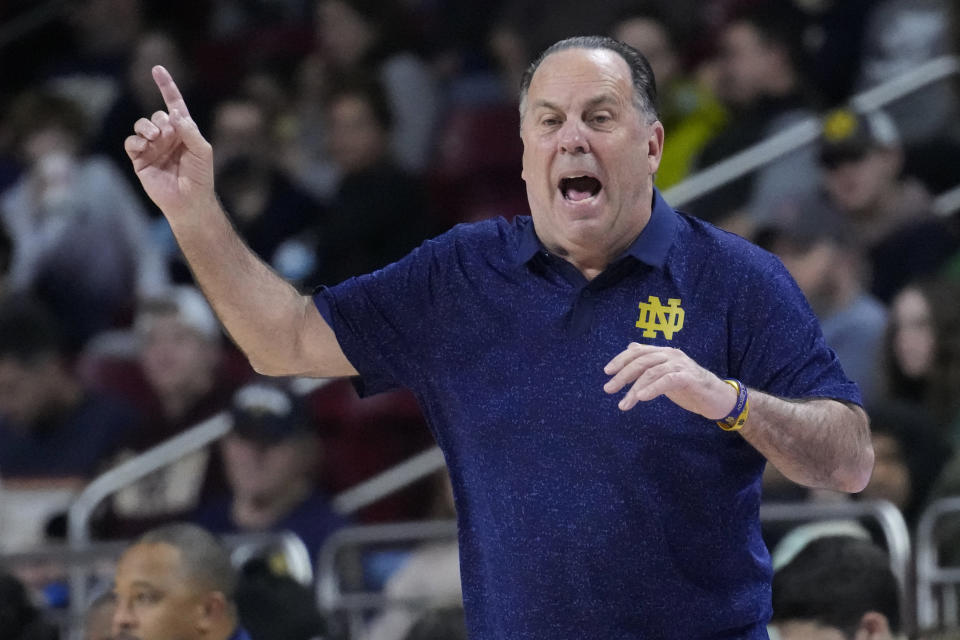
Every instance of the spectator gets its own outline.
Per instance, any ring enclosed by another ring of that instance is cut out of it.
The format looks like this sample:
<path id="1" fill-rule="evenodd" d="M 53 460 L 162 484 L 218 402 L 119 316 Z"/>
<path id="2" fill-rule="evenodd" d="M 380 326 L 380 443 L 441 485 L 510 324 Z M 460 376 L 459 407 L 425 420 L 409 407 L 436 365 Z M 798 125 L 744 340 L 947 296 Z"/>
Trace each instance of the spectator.
<path id="1" fill-rule="evenodd" d="M 162 102 L 157 100 L 155 89 L 151 86 L 145 86 L 143 78 L 149 78 L 152 66 L 160 64 L 177 70 L 185 80 L 184 90 L 191 98 L 191 115 L 205 125 L 209 125 L 209 98 L 195 80 L 191 66 L 185 60 L 186 51 L 179 32 L 151 29 L 138 34 L 134 43 L 127 67 L 122 75 L 118 92 L 99 126 L 95 129 L 92 142 L 93 151 L 108 157 L 122 167 L 126 165 L 127 159 L 123 147 L 123 141 L 129 133 L 130 125 L 141 113 L 151 113 L 163 107 Z M 153 218 L 159 217 L 159 212 L 151 202 L 140 194 L 140 198 L 145 210 Z M 133 172 L 122 172 L 132 185 L 137 185 L 137 179 Z"/>
<path id="2" fill-rule="evenodd" d="M 958 286 L 950 281 L 936 280 L 908 285 L 895 296 L 891 308 L 891 318 L 886 346 L 887 352 L 886 380 L 888 396 L 921 405 L 936 423 L 939 431 L 955 445 L 960 445 L 960 398 L 956 392 L 960 387 L 960 312 Z"/>
<path id="3" fill-rule="evenodd" d="M 803 25 L 798 24 L 798 31 L 802 30 L 805 65 L 805 73 L 825 105 L 837 105 L 848 99 L 853 92 L 856 77 L 860 70 L 867 17 L 874 6 L 878 4 L 878 0 L 845 0 L 841 2 L 810 2 L 806 0 L 788 0 L 802 15 Z"/>
<path id="4" fill-rule="evenodd" d="M 269 558 L 263 559 L 259 558 L 247 561 L 241 569 L 236 598 L 241 625 L 249 631 L 252 640 L 319 640 L 327 637 L 325 619 L 318 609 L 314 590 L 284 573 L 278 573 L 275 567 L 284 563 L 275 563 Z"/>
<path id="5" fill-rule="evenodd" d="M 543 3 L 538 0 L 504 0 L 501 4 L 496 21 L 488 36 L 488 45 L 500 69 L 506 95 L 514 96 L 521 84 L 521 79 L 531 59 L 555 41 L 569 37 L 594 33 L 604 33 L 617 17 L 620 2 L 614 1 L 593 4 L 590 11 L 583 11 L 583 3 L 578 0 L 563 0 L 552 2 L 549 11 L 544 11 Z"/>
<path id="6" fill-rule="evenodd" d="M 146 299 L 139 305 L 135 321 L 136 336 L 139 340 L 138 362 L 146 387 L 144 401 L 149 409 L 149 420 L 121 457 L 130 457 L 175 436 L 227 407 L 235 382 L 223 366 L 225 357 L 220 326 L 202 295 L 192 287 L 179 285 L 162 295 Z M 108 527 L 112 535 L 126 536 L 135 535 L 154 525 L 192 512 L 203 496 L 216 494 L 221 473 L 219 457 L 215 449 L 206 448 L 190 454 L 117 493 L 113 500 L 113 520 Z"/>
<path id="7" fill-rule="evenodd" d="M 939 56 L 951 53 L 951 39 L 948 1 L 944 0 L 885 0 L 876 4 L 867 18 L 858 87 L 864 89 L 887 81 Z M 952 130 L 956 134 L 957 99 L 950 80 L 944 80 L 924 87 L 891 104 L 889 110 L 905 141 L 909 143 L 931 140 Z"/>
<path id="8" fill-rule="evenodd" d="M 83 630 L 83 640 L 113 640 L 112 631 L 112 621 L 116 608 L 116 603 L 112 593 L 103 593 L 95 599 L 88 608 L 84 619 Z"/>
<path id="9" fill-rule="evenodd" d="M 420 243 L 428 234 L 425 193 L 420 182 L 406 173 L 390 160 L 388 142 L 393 119 L 384 95 L 376 84 L 357 81 L 334 90 L 326 107 L 327 118 L 330 126 L 329 153 L 339 168 L 342 178 L 334 198 L 320 228 L 320 264 L 315 280 L 331 285 L 350 277 L 380 268 L 402 256 Z"/>
<path id="10" fill-rule="evenodd" d="M 234 395 L 230 409 L 234 430 L 220 442 L 229 494 L 201 505 L 193 518 L 197 523 L 216 533 L 226 533 L 288 530 L 298 535 L 314 558 L 328 535 L 347 521 L 332 511 L 327 498 L 316 487 L 316 477 L 320 470 L 320 451 L 316 431 L 302 402 L 298 397 L 274 383 L 255 381 L 241 387 Z"/>
<path id="11" fill-rule="evenodd" d="M 43 541 L 49 521 L 66 508 L 72 496 L 83 484 L 105 468 L 109 461 L 138 428 L 140 418 L 132 407 L 118 399 L 86 389 L 71 368 L 56 321 L 44 308 L 31 300 L 6 298 L 0 305 L 0 465 L 4 486 L 1 545 L 8 552 L 33 546 Z"/>
<path id="12" fill-rule="evenodd" d="M 58 93 L 68 96 L 79 104 L 95 129 L 118 94 L 128 59 L 145 21 L 145 3 L 141 0 L 79 0 L 69 5 L 65 14 L 65 23 L 69 31 L 67 38 L 70 45 L 52 65 L 41 74 L 43 84 Z"/>
<path id="13" fill-rule="evenodd" d="M 17 134 L 17 149 L 27 169 L 16 183 L 0 197 L 0 215 L 12 238 L 14 250 L 9 283 L 12 290 L 36 292 L 59 317 L 72 319 L 64 328 L 72 346 L 77 347 L 95 333 L 123 323 L 125 313 L 129 313 L 136 295 L 155 293 L 166 283 L 167 275 L 159 254 L 150 239 L 145 211 L 119 170 L 106 158 L 86 154 L 83 149 L 84 118 L 74 103 L 50 93 L 27 93 L 18 99 L 10 115 L 13 129 Z"/>
<path id="14" fill-rule="evenodd" d="M 736 12 L 720 33 L 720 49 L 718 93 L 732 111 L 731 124 L 705 146 L 697 164 L 698 168 L 709 167 L 812 115 L 813 101 L 808 97 L 801 72 L 800 53 L 794 13 L 781 3 L 759 3 L 755 6 Z M 820 181 L 814 147 L 805 147 L 772 162 L 753 174 L 745 176 L 700 198 L 689 206 L 690 212 L 717 221 L 727 219 L 726 226 L 741 229 L 745 233 L 768 218 L 770 211 L 783 197 L 812 192 Z"/>
<path id="15" fill-rule="evenodd" d="M 875 466 L 869 484 L 858 496 L 862 499 L 886 499 L 895 505 L 902 513 L 911 531 L 916 524 L 922 509 L 927 502 L 933 485 L 950 456 L 951 448 L 922 409 L 913 405 L 886 400 L 874 404 L 868 410 L 871 420 L 871 437 L 875 453 Z"/>
<path id="16" fill-rule="evenodd" d="M 824 169 L 824 183 L 830 202 L 847 217 L 857 238 L 865 247 L 872 273 L 871 293 L 888 303 L 895 292 L 912 279 L 934 274 L 960 246 L 960 238 L 954 229 L 942 220 L 933 217 L 930 196 L 917 180 L 902 175 L 902 147 L 893 121 L 882 112 L 859 115 L 847 109 L 838 109 L 829 113 L 824 120 L 823 141 L 820 159 Z"/>
<path id="17" fill-rule="evenodd" d="M 758 244 L 778 255 L 798 284 L 818 317 L 827 343 L 836 353 L 847 375 L 857 383 L 868 405 L 875 398 L 881 381 L 879 373 L 887 313 L 885 307 L 865 290 L 865 262 L 862 252 L 840 213 L 818 198 L 786 198 L 772 220 L 760 229 L 755 239 Z"/>
<path id="18" fill-rule="evenodd" d="M 211 10 L 209 31 L 217 38 L 226 38 L 249 39 L 256 36 L 258 30 L 280 27 L 304 22 L 310 18 L 310 2 L 305 0 L 220 0 L 211 5 Z"/>
<path id="19" fill-rule="evenodd" d="M 633 4 L 623 11 L 613 26 L 611 36 L 628 44 L 644 54 L 650 62 L 657 80 L 660 119 L 670 136 L 670 144 L 666 146 L 657 174 L 656 184 L 662 191 L 679 182 L 688 175 L 701 150 L 727 123 L 727 112 L 709 89 L 686 74 L 677 32 L 655 3 L 648 1 Z"/>
<path id="20" fill-rule="evenodd" d="M 333 84 L 348 77 L 373 76 L 383 86 L 389 108 L 395 120 L 390 136 L 390 150 L 399 167 L 411 172 L 420 172 L 427 167 L 433 148 L 433 137 L 440 111 L 440 101 L 435 81 L 429 69 L 413 51 L 413 43 L 403 32 L 405 18 L 399 4 L 393 0 L 318 0 L 316 17 L 320 49 L 308 63 L 322 65 Z"/>
<path id="21" fill-rule="evenodd" d="M 116 606 L 113 622 L 113 633 L 119 639 L 158 640 L 173 638 L 188 640 L 250 640 L 250 636 L 239 626 L 234 598 L 237 581 L 237 576 L 227 551 L 213 535 L 199 527 L 186 524 L 171 524 L 146 533 L 124 552 L 116 566 L 114 591 Z"/>
<path id="22" fill-rule="evenodd" d="M 850 537 L 834 536 L 813 540 L 773 576 L 773 617 L 771 621 L 781 640 L 839 640 L 864 637 L 874 640 L 892 640 L 900 631 L 900 617 L 898 585 L 885 552 L 870 542 Z"/>
<path id="23" fill-rule="evenodd" d="M 23 583 L 11 574 L 4 572 L 0 572 L 0 640 L 55 640 L 59 637 L 56 627 L 44 620 L 42 613 L 30 600 L 28 592 Z"/>
<path id="24" fill-rule="evenodd" d="M 289 279 L 300 281 L 314 269 L 315 259 L 307 247 L 311 245 L 296 237 L 316 226 L 320 218 L 319 203 L 289 181 L 276 165 L 274 155 L 263 151 L 275 146 L 270 120 L 263 106 L 253 98 L 241 95 L 223 100 L 214 108 L 213 125 L 213 142 L 218 145 L 217 165 L 217 181 L 221 185 L 220 196 L 230 210 L 235 225 L 246 242 L 260 257 Z M 297 255 L 306 254 L 298 261 L 291 261 L 293 246 L 303 247 Z"/>

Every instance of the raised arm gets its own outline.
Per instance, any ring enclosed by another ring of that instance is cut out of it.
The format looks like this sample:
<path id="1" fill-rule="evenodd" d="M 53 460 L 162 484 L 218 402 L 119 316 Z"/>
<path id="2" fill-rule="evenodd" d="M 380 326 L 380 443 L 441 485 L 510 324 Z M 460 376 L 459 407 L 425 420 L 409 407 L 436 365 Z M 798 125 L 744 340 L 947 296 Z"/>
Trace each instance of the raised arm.
<path id="1" fill-rule="evenodd" d="M 867 417 L 864 411 L 856 406 L 829 399 L 785 400 L 751 389 L 749 393 L 749 416 L 739 433 L 786 477 L 805 486 L 849 492 L 860 492 L 869 481 L 874 461 Z M 625 411 L 644 401 L 664 395 L 679 406 L 712 420 L 719 420 L 728 414 L 737 401 L 737 393 L 733 387 L 698 364 L 680 350 L 634 343 L 606 364 L 605 373 L 612 376 L 603 389 L 609 393 L 615 393 L 632 384 L 618 406 Z"/>
<path id="2" fill-rule="evenodd" d="M 210 144 L 203 138 L 170 74 L 161 66 L 153 67 L 153 76 L 168 110 L 155 112 L 150 119 L 141 118 L 134 125 L 135 134 L 126 139 L 125 148 L 143 188 L 164 214 L 198 282 L 232 338 L 246 354 L 256 371 L 270 375 L 309 375 L 323 377 L 346 376 L 357 373 L 343 353 L 333 333 L 308 297 L 304 296 L 275 273 L 248 248 L 236 232 L 217 200 L 214 188 L 213 152 Z"/>

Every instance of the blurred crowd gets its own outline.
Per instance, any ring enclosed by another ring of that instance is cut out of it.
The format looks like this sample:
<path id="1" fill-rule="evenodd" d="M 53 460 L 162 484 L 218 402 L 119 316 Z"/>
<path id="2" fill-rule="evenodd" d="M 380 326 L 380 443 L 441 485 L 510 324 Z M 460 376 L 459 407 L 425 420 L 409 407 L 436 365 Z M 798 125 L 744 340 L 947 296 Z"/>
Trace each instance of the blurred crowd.
<path id="1" fill-rule="evenodd" d="M 852 498 L 805 490 L 770 472 L 765 479 L 766 500 L 833 501 L 883 498 L 900 508 L 911 530 L 932 499 L 960 495 L 960 209 L 954 190 L 960 185 L 960 95 L 955 77 L 932 82 L 884 106 L 864 111 L 849 101 L 857 94 L 958 50 L 960 3 L 943 0 L 611 0 L 585 8 L 581 0 L 211 0 L 207 2 L 132 0 L 15 0 L 0 8 L 0 553 L 16 553 L 64 538 L 66 506 L 92 478 L 224 410 L 234 422 L 230 435 L 123 489 L 104 504 L 91 525 L 98 539 L 128 539 L 172 520 L 189 520 L 217 533 L 291 530 L 301 537 L 314 557 L 329 534 L 342 526 L 452 515 L 443 483 L 426 481 L 352 515 L 336 512 L 329 497 L 433 444 L 413 396 L 400 392 L 360 401 L 347 381 L 330 382 L 305 394 L 290 380 L 259 379 L 229 340 L 197 288 L 159 211 L 143 194 L 122 147 L 136 120 L 164 107 L 149 70 L 160 63 L 173 73 L 202 132 L 213 143 L 218 194 L 247 244 L 279 273 L 304 291 L 377 269 L 459 222 L 527 214 L 515 93 L 530 58 L 558 38 L 598 33 L 611 35 L 643 51 L 655 71 L 667 144 L 655 185 L 664 192 L 703 170 L 812 117 L 820 132 L 815 140 L 678 207 L 752 240 L 781 258 L 807 297 L 847 374 L 860 385 L 872 421 L 876 468 L 868 489 Z M 437 569 L 437 591 L 458 598 L 455 546 L 439 545 L 408 554 L 407 565 L 371 563 L 369 582 L 424 598 L 423 576 Z M 19 575 L 43 607 L 65 606 L 57 575 L 36 567 Z M 960 564 L 960 521 L 946 521 L 942 557 Z M 373 620 L 371 637 L 401 638 L 415 620 Z M 788 533 L 769 530 L 772 550 Z"/>

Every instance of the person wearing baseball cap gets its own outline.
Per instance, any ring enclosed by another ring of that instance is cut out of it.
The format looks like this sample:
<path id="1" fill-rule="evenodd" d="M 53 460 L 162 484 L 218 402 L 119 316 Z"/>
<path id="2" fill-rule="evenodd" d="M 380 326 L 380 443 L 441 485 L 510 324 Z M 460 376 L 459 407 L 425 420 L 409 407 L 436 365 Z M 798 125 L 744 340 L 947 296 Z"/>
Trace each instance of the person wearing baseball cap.
<path id="1" fill-rule="evenodd" d="M 298 535 L 314 557 L 327 535 L 346 523 L 346 519 L 332 511 L 326 496 L 317 487 L 316 478 L 320 468 L 320 448 L 314 423 L 302 400 L 278 382 L 257 379 L 237 389 L 229 409 L 234 428 L 221 442 L 220 450 L 223 458 L 228 495 L 200 506 L 195 517 L 196 522 L 217 533 L 288 530 Z"/>
<path id="2" fill-rule="evenodd" d="M 830 111 L 823 120 L 820 160 L 824 173 L 824 186 L 829 200 L 849 221 L 857 238 L 864 246 L 872 274 L 871 292 L 887 303 L 899 288 L 915 278 L 935 272 L 960 246 L 960 237 L 955 229 L 933 215 L 931 195 L 916 178 L 905 175 L 902 144 L 894 121 L 882 111 L 858 113 L 846 107 Z"/>

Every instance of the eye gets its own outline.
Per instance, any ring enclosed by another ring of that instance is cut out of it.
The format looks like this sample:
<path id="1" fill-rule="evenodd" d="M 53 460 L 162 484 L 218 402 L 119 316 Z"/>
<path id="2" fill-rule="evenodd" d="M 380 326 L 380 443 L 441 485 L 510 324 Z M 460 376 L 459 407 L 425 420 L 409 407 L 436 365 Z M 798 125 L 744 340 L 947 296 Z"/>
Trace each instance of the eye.
<path id="1" fill-rule="evenodd" d="M 590 119 L 592 123 L 597 124 L 604 124 L 609 123 L 612 119 L 610 115 L 603 113 L 598 114 L 594 114 Z"/>
<path id="2" fill-rule="evenodd" d="M 559 126 L 561 123 L 560 119 L 554 116 L 544 116 L 540 122 L 541 126 L 548 127 L 552 127 Z"/>

